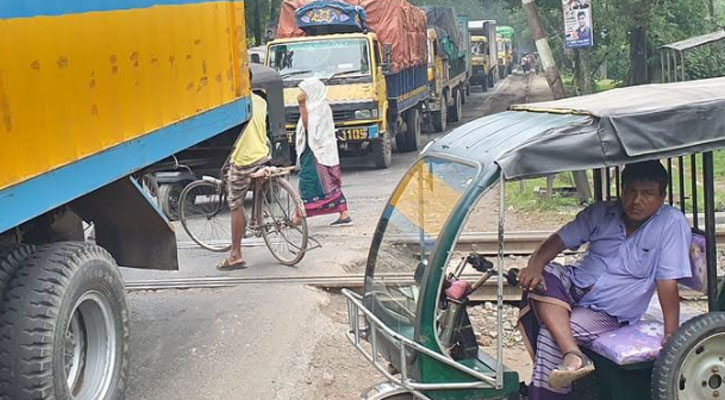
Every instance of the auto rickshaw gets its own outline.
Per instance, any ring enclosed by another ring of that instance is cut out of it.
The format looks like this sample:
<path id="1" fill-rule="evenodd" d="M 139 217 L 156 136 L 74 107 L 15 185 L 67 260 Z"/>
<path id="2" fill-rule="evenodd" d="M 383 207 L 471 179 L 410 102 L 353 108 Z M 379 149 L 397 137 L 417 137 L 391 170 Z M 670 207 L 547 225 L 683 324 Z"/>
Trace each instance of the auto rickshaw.
<path id="1" fill-rule="evenodd" d="M 178 201 L 182 190 L 188 184 L 204 175 L 218 177 L 221 167 L 230 154 L 242 128 L 241 126 L 235 126 L 215 137 L 158 163 L 143 171 L 145 180 L 166 216 L 173 220 L 178 219 Z M 250 69 L 253 75 L 252 86 L 253 92 L 264 97 L 268 104 L 268 135 L 272 153 L 271 164 L 278 166 L 292 165 L 292 160 L 284 126 L 283 85 L 281 76 L 274 70 L 257 63 L 250 63 Z"/>
<path id="2" fill-rule="evenodd" d="M 616 342 L 598 339 L 584 351 L 594 360 L 596 372 L 575 385 L 571 399 L 629 400 L 716 399 L 725 394 L 725 296 L 717 278 L 713 152 L 725 147 L 725 77 L 708 80 L 629 87 L 581 97 L 541 103 L 512 106 L 509 110 L 467 123 L 427 146 L 391 195 L 376 228 L 367 262 L 362 295 L 345 289 L 349 318 L 348 339 L 387 380 L 362 394 L 362 399 L 526 399 L 518 374 L 504 365 L 502 327 L 505 283 L 515 284 L 515 271 L 508 271 L 504 238 L 506 199 L 505 183 L 569 171 L 592 170 L 595 201 L 611 200 L 619 195 L 619 167 L 629 163 L 654 159 L 664 160 L 670 172 L 670 191 L 666 200 L 691 216 L 694 233 L 691 251 L 693 279 L 684 283 L 708 296 L 708 312 L 692 317 L 661 349 L 656 338 L 654 347 L 631 346 L 626 354 L 619 354 Z M 464 225 L 479 210 L 493 207 L 489 204 L 479 204 L 481 199 L 493 197 L 498 206 L 497 228 L 498 247 L 496 264 L 474 251 L 457 263 Z M 494 351 L 484 352 L 478 345 L 468 312 L 473 305 L 467 295 L 489 278 L 495 279 L 497 337 Z M 458 285 L 464 269 L 478 271 L 480 278 L 471 285 Z M 627 329 L 637 331 L 635 323 L 616 331 L 627 342 Z M 647 321 L 655 326 L 662 321 Z"/>

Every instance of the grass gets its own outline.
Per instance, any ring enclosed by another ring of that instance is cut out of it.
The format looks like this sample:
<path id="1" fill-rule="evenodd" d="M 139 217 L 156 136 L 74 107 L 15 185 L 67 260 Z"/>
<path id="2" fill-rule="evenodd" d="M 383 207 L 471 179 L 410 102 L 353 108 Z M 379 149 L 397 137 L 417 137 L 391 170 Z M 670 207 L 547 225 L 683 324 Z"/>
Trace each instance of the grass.
<path id="1" fill-rule="evenodd" d="M 520 182 L 508 182 L 506 186 L 506 202 L 517 211 L 546 213 L 551 212 L 574 212 L 580 208 L 578 199 L 560 196 L 555 192 L 550 198 L 544 194 L 546 189 L 546 178 L 539 178 L 527 180 L 523 191 Z M 713 160 L 715 183 L 715 211 L 725 211 L 725 150 L 714 152 Z M 692 212 L 692 195 L 690 157 L 685 157 L 683 170 L 685 190 L 685 208 L 687 212 Z M 698 212 L 701 213 L 704 209 L 704 191 L 702 171 L 702 155 L 696 155 Z M 680 199 L 680 191 L 679 164 L 678 159 L 673 159 L 672 166 L 672 186 L 674 206 L 679 207 Z M 554 182 L 554 188 L 569 187 L 574 186 L 570 172 L 556 175 Z M 616 181 L 613 176 L 610 180 L 610 192 L 612 197 L 616 197 Z M 593 184 L 592 171 L 588 172 L 590 184 Z M 663 162 L 666 168 L 667 163 Z"/>
<path id="2" fill-rule="evenodd" d="M 594 84 L 594 88 L 593 89 L 594 93 L 597 93 L 609 90 L 616 88 L 618 83 L 616 81 L 609 79 L 603 79 L 599 80 L 596 80 Z"/>

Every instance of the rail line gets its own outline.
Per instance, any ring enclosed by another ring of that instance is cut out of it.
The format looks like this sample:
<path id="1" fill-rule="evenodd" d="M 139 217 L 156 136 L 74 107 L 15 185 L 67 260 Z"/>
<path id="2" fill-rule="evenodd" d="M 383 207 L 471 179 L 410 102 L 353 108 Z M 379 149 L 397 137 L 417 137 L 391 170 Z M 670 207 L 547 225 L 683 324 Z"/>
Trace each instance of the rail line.
<path id="1" fill-rule="evenodd" d="M 301 284 L 322 289 L 333 290 L 345 288 L 352 289 L 361 289 L 364 284 L 364 276 L 360 274 L 347 274 L 343 275 L 293 276 L 228 277 L 200 277 L 147 280 L 135 280 L 127 281 L 125 285 L 127 291 L 143 291 L 226 288 L 246 285 L 275 284 L 279 285 L 290 284 Z M 474 301 L 492 301 L 496 299 L 496 288 L 495 281 L 491 280 L 482 286 L 468 298 Z M 412 273 L 389 273 L 376 276 L 377 280 L 390 284 L 411 285 L 414 281 Z M 511 286 L 504 286 L 504 301 L 515 301 L 521 298 L 521 293 L 519 289 Z M 462 279 L 474 282 L 481 274 L 463 274 Z"/>
<path id="2" fill-rule="evenodd" d="M 364 275 L 358 274 L 326 275 L 294 276 L 216 277 L 191 277 L 167 279 L 137 280 L 126 281 L 126 289 L 130 291 L 153 290 L 219 288 L 258 284 L 298 284 L 327 289 L 338 289 L 342 288 L 361 289 L 364 283 Z M 552 232 L 548 231 L 531 231 L 529 232 L 513 232 L 505 234 L 504 243 L 505 255 L 529 256 L 542 241 L 546 239 Z M 493 232 L 473 232 L 461 234 L 457 243 L 456 251 L 464 253 L 474 251 L 487 256 L 497 256 L 497 234 Z M 413 283 L 412 273 L 388 273 L 377 275 L 376 278 L 391 283 L 404 285 Z M 486 301 L 495 299 L 495 286 L 496 285 L 484 285 L 472 296 L 472 300 Z M 391 239 L 401 244 L 405 244 L 414 248 L 418 246 L 418 237 L 398 236 Z M 506 286 L 504 298 L 509 302 L 520 298 L 520 291 L 516 288 Z M 341 238 L 338 234 L 333 240 L 371 240 L 370 235 L 347 235 Z M 725 246 L 725 231 L 716 231 L 718 245 Z M 464 274 L 463 278 L 473 281 L 477 278 L 477 274 Z"/>

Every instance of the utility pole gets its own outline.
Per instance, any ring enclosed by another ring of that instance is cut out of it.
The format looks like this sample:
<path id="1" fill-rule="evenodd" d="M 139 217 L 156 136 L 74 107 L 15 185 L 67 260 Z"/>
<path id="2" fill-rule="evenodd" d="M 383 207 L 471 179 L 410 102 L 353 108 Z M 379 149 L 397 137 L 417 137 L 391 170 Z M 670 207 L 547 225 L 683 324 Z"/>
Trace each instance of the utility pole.
<path id="1" fill-rule="evenodd" d="M 535 4 L 535 0 L 522 0 L 523 9 L 526 11 L 528 24 L 532 32 L 537 50 L 541 59 L 544 75 L 551 90 L 554 100 L 566 97 L 563 86 L 560 73 L 552 54 L 548 41 L 547 36 L 540 21 L 538 11 Z M 573 171 L 574 181 L 579 199 L 583 202 L 588 201 L 591 194 L 587 176 L 585 171 Z M 547 193 L 553 190 L 553 177 L 547 177 Z"/>
<path id="2" fill-rule="evenodd" d="M 532 32 L 536 47 L 542 63 L 542 67 L 545 77 L 550 88 L 554 99 L 560 99 L 565 97 L 565 94 L 559 70 L 554 60 L 548 41 L 547 37 L 540 21 L 538 11 L 535 4 L 535 0 L 522 0 L 522 4 L 527 16 L 528 24 Z"/>

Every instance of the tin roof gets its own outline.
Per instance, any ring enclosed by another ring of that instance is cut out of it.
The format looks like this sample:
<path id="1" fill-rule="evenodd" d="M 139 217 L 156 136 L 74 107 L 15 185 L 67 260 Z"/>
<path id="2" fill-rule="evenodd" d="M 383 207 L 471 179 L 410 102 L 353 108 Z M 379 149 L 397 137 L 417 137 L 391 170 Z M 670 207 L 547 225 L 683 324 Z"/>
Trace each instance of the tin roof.
<path id="1" fill-rule="evenodd" d="M 718 41 L 725 39 L 725 29 L 723 29 L 718 31 L 707 34 L 668 44 L 661 46 L 662 48 L 666 48 L 673 49 L 679 51 L 687 50 Z"/>

